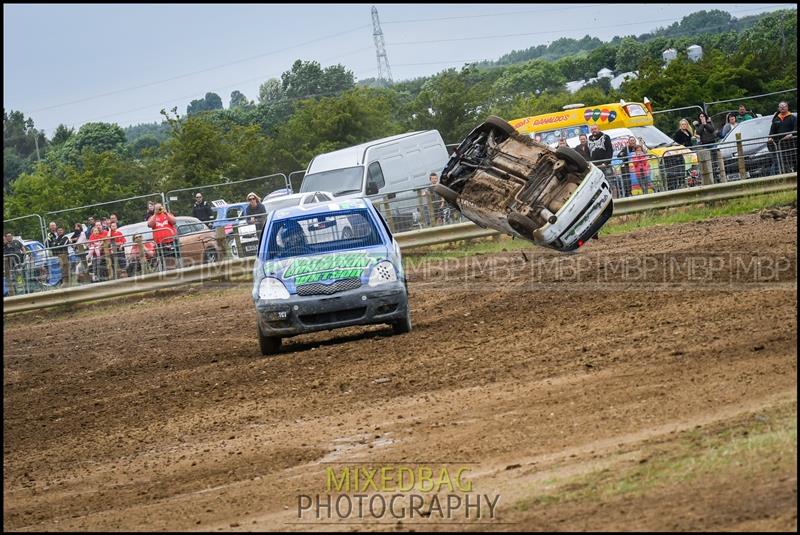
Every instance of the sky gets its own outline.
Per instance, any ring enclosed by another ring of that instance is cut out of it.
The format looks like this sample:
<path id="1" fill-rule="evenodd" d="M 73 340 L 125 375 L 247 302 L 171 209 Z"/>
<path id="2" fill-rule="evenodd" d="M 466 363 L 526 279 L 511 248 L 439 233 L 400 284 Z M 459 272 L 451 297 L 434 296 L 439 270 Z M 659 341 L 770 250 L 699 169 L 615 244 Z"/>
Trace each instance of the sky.
<path id="1" fill-rule="evenodd" d="M 371 12 L 372 5 L 377 7 L 393 81 L 426 76 L 473 61 L 494 60 L 509 52 L 551 42 L 561 37 L 580 38 L 587 34 L 607 41 L 615 35 L 634 35 L 664 27 L 697 10 L 725 9 L 736 18 L 795 6 L 795 4 L 588 4 L 189 4 L 173 5 L 155 4 L 59 5 L 9 4 L 3 5 L 3 109 L 20 110 L 50 137 L 59 123 L 76 128 L 87 122 L 104 121 L 124 126 L 161 121 L 160 109 L 176 106 L 182 116 L 189 102 L 212 90 L 220 95 L 227 109 L 231 91 L 238 90 L 257 102 L 259 84 L 290 69 L 295 60 L 317 61 L 324 67 L 341 63 L 359 80 L 378 76 Z"/>

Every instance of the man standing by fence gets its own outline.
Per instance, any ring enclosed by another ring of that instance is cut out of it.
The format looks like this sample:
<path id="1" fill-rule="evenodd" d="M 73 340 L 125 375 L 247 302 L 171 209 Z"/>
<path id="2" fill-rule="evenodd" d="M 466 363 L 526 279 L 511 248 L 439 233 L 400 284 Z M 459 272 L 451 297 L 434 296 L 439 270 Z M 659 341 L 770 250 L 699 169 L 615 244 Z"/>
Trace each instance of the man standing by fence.
<path id="1" fill-rule="evenodd" d="M 166 211 L 160 203 L 154 203 L 154 214 L 148 219 L 147 224 L 153 231 L 153 239 L 156 245 L 159 258 L 162 264 L 162 269 L 166 268 L 165 260 L 167 256 L 177 257 L 177 253 L 175 245 L 176 227 L 176 218 L 170 213 Z"/>
<path id="2" fill-rule="evenodd" d="M 773 116 L 768 139 L 768 148 L 773 154 L 776 159 L 776 163 L 782 163 L 782 168 L 774 171 L 785 173 L 793 172 L 796 167 L 796 147 L 797 125 L 796 116 L 789 111 L 788 103 L 783 101 L 778 104 L 778 110 Z"/>
<path id="3" fill-rule="evenodd" d="M 195 196 L 195 202 L 192 208 L 192 215 L 210 227 L 213 216 L 213 212 L 211 207 L 208 202 L 204 201 L 202 193 L 197 192 Z"/>

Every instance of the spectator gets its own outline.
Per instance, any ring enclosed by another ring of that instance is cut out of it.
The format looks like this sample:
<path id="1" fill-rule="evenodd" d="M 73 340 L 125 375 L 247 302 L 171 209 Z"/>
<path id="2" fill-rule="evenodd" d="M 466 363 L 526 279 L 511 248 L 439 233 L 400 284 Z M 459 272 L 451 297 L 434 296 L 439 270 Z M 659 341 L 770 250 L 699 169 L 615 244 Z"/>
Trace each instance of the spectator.
<path id="1" fill-rule="evenodd" d="M 177 257 L 177 252 L 175 248 L 174 238 L 177 234 L 175 216 L 164 209 L 161 203 L 155 202 L 154 207 L 155 213 L 147 221 L 148 227 L 153 228 L 153 239 L 156 245 L 157 253 L 162 262 L 162 266 L 166 267 L 165 260 L 167 256 Z"/>
<path id="2" fill-rule="evenodd" d="M 103 217 L 101 220 L 101 222 L 103 230 L 108 231 L 109 229 L 109 220 L 107 217 Z"/>
<path id="3" fill-rule="evenodd" d="M 736 122 L 739 123 L 748 120 L 753 119 L 755 115 L 751 112 L 747 111 L 745 105 L 741 104 L 738 108 L 738 113 L 736 116 Z"/>
<path id="4" fill-rule="evenodd" d="M 48 239 L 48 243 L 47 247 L 52 249 L 52 254 L 56 256 L 69 253 L 67 246 L 70 242 L 69 237 L 65 235 L 64 227 L 58 227 L 57 230 L 55 239 L 53 240 Z"/>
<path id="5" fill-rule="evenodd" d="M 778 110 L 773 116 L 768 139 L 768 148 L 773 154 L 774 163 L 773 172 L 778 172 L 787 173 L 796 171 L 796 149 L 797 121 L 796 116 L 789 111 L 789 107 L 787 102 L 783 101 L 778 104 Z M 782 163 L 782 167 L 778 167 L 778 163 Z"/>
<path id="6" fill-rule="evenodd" d="M 623 191 L 619 193 L 622 196 L 627 196 L 632 194 L 632 171 L 630 163 L 635 154 L 635 150 L 638 142 L 634 136 L 629 136 L 627 143 L 618 153 L 617 156 L 622 160 L 622 175 Z"/>
<path id="7" fill-rule="evenodd" d="M 145 251 L 143 256 L 139 249 L 139 245 L 137 241 L 141 236 L 137 234 L 132 237 L 133 243 L 130 252 L 130 260 L 127 264 L 126 269 L 128 276 L 134 276 L 138 273 L 142 273 L 142 266 L 144 262 L 151 262 L 155 258 L 156 252 L 154 243 L 151 241 L 142 242 L 142 247 Z"/>
<path id="8" fill-rule="evenodd" d="M 117 226 L 117 227 L 121 226 L 119 223 L 118 219 L 116 214 L 110 214 L 108 222 L 109 226 L 109 230 L 110 229 L 111 223 L 115 223 Z"/>
<path id="9" fill-rule="evenodd" d="M 260 232 L 266 220 L 266 207 L 260 202 L 260 198 L 254 192 L 250 192 L 247 196 L 248 204 L 245 208 L 245 216 L 248 216 L 248 223 L 256 225 L 257 232 Z"/>
<path id="10" fill-rule="evenodd" d="M 575 148 L 576 151 L 588 161 L 590 160 L 590 153 L 588 145 L 587 136 L 584 134 L 579 134 L 579 144 Z"/>
<path id="11" fill-rule="evenodd" d="M 558 147 L 565 147 L 567 146 L 566 139 L 562 137 L 558 139 Z"/>
<path id="12" fill-rule="evenodd" d="M 681 119 L 679 123 L 679 128 L 673 136 L 673 140 L 679 144 L 688 147 L 692 146 L 695 135 L 689 124 L 688 119 Z"/>
<path id="13" fill-rule="evenodd" d="M 117 265 L 120 270 L 126 269 L 125 250 L 124 246 L 127 241 L 121 231 L 119 231 L 116 221 L 111 221 L 109 229 L 109 235 L 112 245 L 112 254 L 116 257 Z"/>
<path id="14" fill-rule="evenodd" d="M 700 145 L 713 145 L 716 141 L 716 130 L 710 118 L 703 112 L 698 113 L 698 122 L 694 125 L 698 128 L 695 133 L 695 137 L 699 142 Z"/>
<path id="15" fill-rule="evenodd" d="M 94 226 L 91 231 L 88 248 L 88 258 L 91 265 L 91 272 L 93 282 L 106 279 L 107 274 L 107 270 L 104 262 L 105 258 L 104 246 L 108 237 L 108 231 L 103 229 L 101 221 L 96 221 Z"/>
<path id="16" fill-rule="evenodd" d="M 612 142 L 609 136 L 601 132 L 596 124 L 590 125 L 590 134 L 587 139 L 590 156 L 590 160 L 601 169 L 619 196 L 623 190 L 623 186 L 619 182 L 618 178 L 614 174 L 610 161 L 613 156 L 613 147 Z"/>
<path id="17" fill-rule="evenodd" d="M 55 243 L 58 238 L 57 233 L 57 224 L 54 222 L 50 222 L 46 240 L 45 243 L 45 247 L 50 248 L 55 246 Z"/>
<path id="18" fill-rule="evenodd" d="M 95 219 L 93 216 L 89 216 L 86 227 L 84 231 L 84 235 L 87 240 L 88 240 L 92 232 L 95 225 Z"/>
<path id="19" fill-rule="evenodd" d="M 732 113 L 727 116 L 727 122 L 723 127 L 720 134 L 720 139 L 724 139 L 728 134 L 737 124 L 737 115 Z"/>
<path id="20" fill-rule="evenodd" d="M 632 175 L 638 183 L 639 189 L 639 194 L 646 193 L 653 193 L 654 190 L 651 179 L 651 172 L 649 162 L 649 158 L 645 151 L 643 146 L 636 144 L 635 151 L 632 157 L 630 166 Z M 633 191 L 632 185 L 632 194 L 638 194 Z"/>
<path id="21" fill-rule="evenodd" d="M 4 237 L 4 258 L 10 258 L 12 263 L 12 268 L 23 262 L 24 256 L 27 252 L 26 248 L 20 241 L 15 239 L 11 233 L 6 233 Z"/>
<path id="22" fill-rule="evenodd" d="M 446 209 L 444 199 L 432 191 L 430 187 L 421 192 L 425 199 L 423 206 L 423 212 L 425 215 L 425 220 L 426 226 L 431 226 L 435 223 L 441 224 L 447 219 L 445 215 L 449 216 L 449 213 L 445 214 Z M 431 171 L 429 177 L 431 187 L 439 182 L 438 174 L 434 171 Z M 430 197 L 430 204 L 426 201 Z M 432 208 L 432 213 L 430 213 Z"/>
<path id="23" fill-rule="evenodd" d="M 192 215 L 210 227 L 213 216 L 213 212 L 211 207 L 208 202 L 204 201 L 202 193 L 198 192 L 195 195 L 195 202 L 192 208 Z"/>
<path id="24" fill-rule="evenodd" d="M 75 223 L 73 232 L 69 236 L 69 240 L 71 244 L 77 243 L 84 231 L 82 223 Z"/>
<path id="25" fill-rule="evenodd" d="M 155 213 L 155 203 L 152 201 L 148 201 L 147 210 L 146 215 L 145 213 L 144 221 L 149 221 L 149 220 Z"/>
<path id="26" fill-rule="evenodd" d="M 538 143 L 542 143 L 542 138 L 541 134 L 535 134 L 534 137 L 534 141 Z"/>

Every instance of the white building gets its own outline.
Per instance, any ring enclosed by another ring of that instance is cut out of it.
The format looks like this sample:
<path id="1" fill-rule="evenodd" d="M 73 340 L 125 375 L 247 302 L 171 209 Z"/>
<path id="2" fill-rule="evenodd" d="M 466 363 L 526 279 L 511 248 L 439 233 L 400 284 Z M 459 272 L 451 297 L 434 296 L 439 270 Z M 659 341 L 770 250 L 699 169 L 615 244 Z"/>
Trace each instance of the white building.
<path id="1" fill-rule="evenodd" d="M 638 78 L 638 73 L 635 71 L 629 71 L 618 75 L 611 79 L 610 85 L 613 89 L 618 90 L 621 86 L 623 82 L 630 79 L 634 79 Z"/>
<path id="2" fill-rule="evenodd" d="M 677 58 L 677 50 L 673 48 L 663 50 L 662 55 L 663 61 L 668 64 L 668 63 Z"/>
<path id="3" fill-rule="evenodd" d="M 687 53 L 688 57 L 691 61 L 696 62 L 702 58 L 703 54 L 703 50 L 701 46 L 697 45 L 692 45 L 687 48 Z"/>
<path id="4" fill-rule="evenodd" d="M 607 68 L 601 68 L 597 73 L 597 78 L 613 78 L 614 75 L 612 70 L 611 70 Z"/>

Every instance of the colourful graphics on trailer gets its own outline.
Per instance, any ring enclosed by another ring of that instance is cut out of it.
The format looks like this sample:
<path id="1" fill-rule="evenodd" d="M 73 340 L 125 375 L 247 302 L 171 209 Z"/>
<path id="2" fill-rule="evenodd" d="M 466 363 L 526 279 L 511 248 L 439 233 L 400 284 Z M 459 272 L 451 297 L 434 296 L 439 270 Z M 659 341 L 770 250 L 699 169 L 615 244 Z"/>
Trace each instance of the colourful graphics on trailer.
<path id="1" fill-rule="evenodd" d="M 376 259 L 365 252 L 332 254 L 319 257 L 305 258 L 299 258 L 292 260 L 288 263 L 282 276 L 284 280 L 294 278 L 295 286 L 311 283 L 361 277 Z"/>

